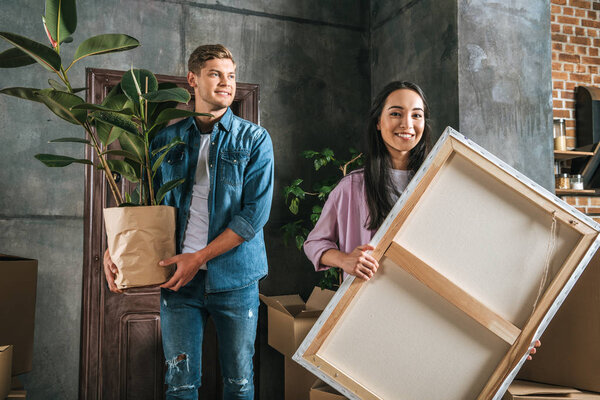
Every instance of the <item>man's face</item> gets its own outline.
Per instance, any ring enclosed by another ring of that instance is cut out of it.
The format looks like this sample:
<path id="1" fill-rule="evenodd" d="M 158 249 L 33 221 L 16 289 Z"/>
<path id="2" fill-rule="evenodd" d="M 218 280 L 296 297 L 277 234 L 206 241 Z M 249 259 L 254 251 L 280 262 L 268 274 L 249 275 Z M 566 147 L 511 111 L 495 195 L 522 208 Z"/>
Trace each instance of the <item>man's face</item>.
<path id="1" fill-rule="evenodd" d="M 201 112 L 216 112 L 224 110 L 232 104 L 235 94 L 236 87 L 235 74 L 235 65 L 231 59 L 212 59 L 205 62 L 205 64 L 198 74 L 192 72 L 188 72 L 188 83 L 194 88 L 196 111 Z"/>

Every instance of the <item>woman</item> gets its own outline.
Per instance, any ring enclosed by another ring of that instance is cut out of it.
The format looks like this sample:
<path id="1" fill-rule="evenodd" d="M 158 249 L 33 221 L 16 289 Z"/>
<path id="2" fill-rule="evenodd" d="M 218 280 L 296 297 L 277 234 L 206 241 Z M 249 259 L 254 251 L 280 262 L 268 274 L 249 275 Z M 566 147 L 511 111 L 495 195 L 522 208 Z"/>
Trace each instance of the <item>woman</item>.
<path id="1" fill-rule="evenodd" d="M 304 250 L 307 256 L 313 263 L 317 271 L 339 266 L 346 273 L 368 281 L 378 269 L 378 262 L 367 252 L 375 248 L 368 244 L 375 233 L 382 223 L 416 171 L 422 164 L 428 151 L 431 131 L 429 123 L 430 114 L 428 105 L 423 92 L 416 84 L 404 81 L 394 81 L 384 87 L 374 100 L 370 113 L 367 131 L 367 148 L 364 169 L 355 171 L 344 177 L 330 194 L 323 208 L 320 218 L 304 243 Z M 535 347 L 530 350 L 530 354 L 535 354 L 541 342 L 536 340 Z"/>
<path id="2" fill-rule="evenodd" d="M 422 90 L 414 83 L 403 81 L 395 81 L 384 87 L 374 100 L 370 113 L 367 131 L 367 148 L 364 169 L 355 171 L 344 177 L 330 194 L 324 206 L 319 220 L 305 241 L 304 246 L 305 253 L 315 266 L 317 271 L 338 267 L 348 274 L 367 280 L 372 277 L 378 267 L 378 262 L 367 252 L 374 249 L 369 242 L 424 159 L 429 149 L 430 132 L 429 117 L 429 108 Z"/>

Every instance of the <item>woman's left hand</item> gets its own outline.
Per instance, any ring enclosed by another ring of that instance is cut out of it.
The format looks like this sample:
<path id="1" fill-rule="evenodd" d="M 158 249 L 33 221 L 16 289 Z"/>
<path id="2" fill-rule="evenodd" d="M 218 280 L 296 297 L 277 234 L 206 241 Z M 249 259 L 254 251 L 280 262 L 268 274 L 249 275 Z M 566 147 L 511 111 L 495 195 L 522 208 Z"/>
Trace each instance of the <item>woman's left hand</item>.
<path id="1" fill-rule="evenodd" d="M 527 356 L 527 360 L 532 360 L 532 355 L 536 354 L 537 350 L 537 348 L 541 346 L 541 344 L 540 340 L 536 340 L 536 341 L 533 348 L 530 351 L 529 355 Z"/>

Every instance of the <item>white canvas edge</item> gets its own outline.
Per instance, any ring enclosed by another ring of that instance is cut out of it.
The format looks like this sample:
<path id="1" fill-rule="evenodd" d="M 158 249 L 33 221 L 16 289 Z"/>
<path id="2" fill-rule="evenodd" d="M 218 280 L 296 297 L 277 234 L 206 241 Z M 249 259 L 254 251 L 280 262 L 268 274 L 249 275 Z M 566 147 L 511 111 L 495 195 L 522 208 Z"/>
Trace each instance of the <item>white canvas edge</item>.
<path id="1" fill-rule="evenodd" d="M 417 172 L 411 180 L 402 194 L 370 242 L 373 247 L 377 247 L 377 245 L 424 175 L 447 138 L 451 136 L 479 154 L 510 175 L 516 178 L 553 203 L 558 207 L 574 215 L 595 230 L 600 231 L 600 224 L 556 196 L 552 193 L 504 162 L 451 127 L 446 128 Z M 292 359 L 319 378 L 348 398 L 354 400 L 361 400 L 357 395 L 333 379 L 302 357 L 354 280 L 355 276 L 348 276 L 336 292 L 293 356 Z M 600 245 L 600 238 L 597 238 L 591 246 L 585 256 L 567 282 L 538 327 L 531 345 L 540 337 Z M 492 400 L 500 400 L 506 391 L 525 361 L 528 354 L 526 353 L 504 381 Z"/>

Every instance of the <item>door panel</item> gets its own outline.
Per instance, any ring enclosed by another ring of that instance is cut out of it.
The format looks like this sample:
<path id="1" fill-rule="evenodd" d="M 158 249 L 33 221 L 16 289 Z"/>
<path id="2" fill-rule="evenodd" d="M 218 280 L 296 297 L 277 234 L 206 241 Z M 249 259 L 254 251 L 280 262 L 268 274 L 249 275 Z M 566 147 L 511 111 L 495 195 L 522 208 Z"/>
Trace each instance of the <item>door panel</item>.
<path id="1" fill-rule="evenodd" d="M 164 379 L 165 365 L 161 342 L 159 305 L 160 293 L 159 288 L 135 288 L 127 290 L 124 294 L 114 294 L 109 291 L 103 274 L 102 259 L 106 247 L 105 232 L 102 217 L 102 208 L 116 206 L 101 172 L 88 165 L 85 175 L 86 185 L 84 219 L 84 251 L 82 329 L 80 368 L 80 399 L 99 400 L 144 400 L 153 399 L 160 400 L 164 398 Z M 210 319 L 204 334 L 203 355 L 202 386 L 199 391 L 200 399 L 216 399 L 221 397 L 222 385 L 217 353 L 216 335 L 214 325 Z M 111 88 L 118 84 L 123 72 L 99 69 L 87 69 L 87 102 L 99 104 Z M 258 124 L 258 85 L 238 83 L 232 111 L 237 115 Z M 173 82 L 191 92 L 192 100 L 184 108 L 193 109 L 193 92 L 184 77 L 157 75 L 159 82 Z M 97 157 L 89 147 L 85 156 L 96 163 Z M 123 179 L 118 182 L 123 192 L 132 190 Z M 255 368 L 255 384 L 258 385 L 258 368 Z M 254 361 L 257 366 L 259 353 L 257 347 Z"/>

